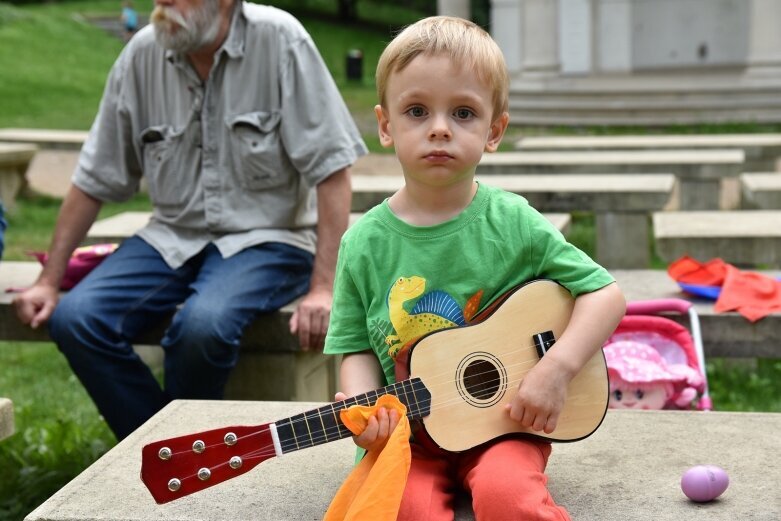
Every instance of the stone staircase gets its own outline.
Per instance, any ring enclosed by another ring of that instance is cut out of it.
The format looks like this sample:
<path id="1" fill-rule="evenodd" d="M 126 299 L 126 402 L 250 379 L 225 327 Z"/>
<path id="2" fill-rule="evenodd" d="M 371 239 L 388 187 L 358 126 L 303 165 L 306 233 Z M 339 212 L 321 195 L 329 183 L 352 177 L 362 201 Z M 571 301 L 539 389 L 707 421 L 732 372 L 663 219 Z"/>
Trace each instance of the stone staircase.
<path id="1" fill-rule="evenodd" d="M 535 77 L 517 77 L 512 80 L 510 96 L 511 122 L 523 125 L 660 125 L 737 122 L 781 122 L 781 76 L 747 75 L 741 68 L 718 72 L 656 73 L 624 75 Z"/>

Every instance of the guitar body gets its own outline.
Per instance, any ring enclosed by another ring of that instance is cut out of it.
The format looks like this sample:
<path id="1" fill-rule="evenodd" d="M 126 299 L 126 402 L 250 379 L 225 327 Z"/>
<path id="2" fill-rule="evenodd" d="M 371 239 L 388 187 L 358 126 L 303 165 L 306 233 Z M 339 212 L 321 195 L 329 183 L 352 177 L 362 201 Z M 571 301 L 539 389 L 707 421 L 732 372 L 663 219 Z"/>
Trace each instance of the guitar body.
<path id="1" fill-rule="evenodd" d="M 598 428 L 606 413 L 609 394 L 607 370 L 601 348 L 569 384 L 566 402 L 560 416 L 557 428 L 550 435 L 524 428 L 510 418 L 505 406 L 510 403 L 523 377 L 541 359 L 534 341 L 535 335 L 551 331 L 553 338 L 559 338 L 568 324 L 575 301 L 565 288 L 550 280 L 537 280 L 518 287 L 489 309 L 489 316 L 472 325 L 437 331 L 422 337 L 410 348 L 409 359 L 410 375 L 421 379 L 431 394 L 431 413 L 422 420 L 427 434 L 442 448 L 449 451 L 462 451 L 506 434 L 521 433 L 552 441 L 575 441 L 588 436 Z"/>

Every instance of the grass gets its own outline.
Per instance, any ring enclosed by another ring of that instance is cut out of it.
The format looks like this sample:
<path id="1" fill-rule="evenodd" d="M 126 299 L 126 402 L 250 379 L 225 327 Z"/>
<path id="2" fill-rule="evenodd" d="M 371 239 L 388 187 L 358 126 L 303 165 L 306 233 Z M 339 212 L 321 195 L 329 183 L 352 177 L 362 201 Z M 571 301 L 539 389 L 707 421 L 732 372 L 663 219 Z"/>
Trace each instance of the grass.
<path id="1" fill-rule="evenodd" d="M 85 21 L 92 16 L 118 16 L 119 2 L 95 0 L 50 3 L 17 8 L 0 2 L 0 70 L 4 71 L 0 87 L 0 126 L 88 129 L 96 110 L 107 73 L 123 44 Z M 0 342 L 0 395 L 12 398 L 16 408 L 17 435 L 0 443 L 0 521 L 19 520 L 114 444 L 114 438 L 54 345 L 47 343 Z M 372 106 L 377 102 L 371 77 L 379 54 L 396 29 L 420 16 L 389 2 L 359 2 L 359 15 L 364 19 L 349 26 L 333 24 L 334 2 L 330 0 L 281 0 L 275 3 L 294 9 L 314 38 L 371 150 L 385 152 L 377 142 Z M 781 412 L 781 360 L 760 360 L 753 364 L 738 364 L 724 360 L 708 360 L 708 370 L 713 399 L 718 410 Z M 28 251 L 46 249 L 57 215 L 60 201 L 46 196 L 23 197 L 9 219 L 4 260 L 29 260 Z M 654 128 L 658 132 L 742 132 L 781 131 L 781 125 L 721 125 Z M 593 216 L 575 213 L 569 239 L 591 255 L 594 251 Z M 362 81 L 348 82 L 345 78 L 345 57 L 348 49 L 362 49 L 364 74 Z M 649 133 L 648 128 L 566 128 L 547 129 L 543 132 L 560 134 Z M 149 201 L 142 195 L 126 203 L 105 205 L 100 217 L 128 210 L 149 210 Z M 513 127 L 502 149 L 509 149 L 520 134 L 540 134 L 542 129 Z M 134 1 L 141 13 L 149 11 L 151 0 Z M 366 23 L 366 17 L 383 22 Z"/>

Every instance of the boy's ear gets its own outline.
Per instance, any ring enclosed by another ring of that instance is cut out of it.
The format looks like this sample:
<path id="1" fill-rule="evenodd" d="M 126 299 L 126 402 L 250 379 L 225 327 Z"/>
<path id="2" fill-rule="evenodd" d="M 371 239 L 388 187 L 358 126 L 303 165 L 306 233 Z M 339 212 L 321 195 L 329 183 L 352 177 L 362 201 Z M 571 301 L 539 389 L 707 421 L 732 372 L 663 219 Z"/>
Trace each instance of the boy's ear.
<path id="1" fill-rule="evenodd" d="M 380 143 L 383 147 L 387 148 L 393 146 L 393 139 L 389 131 L 390 123 L 385 110 L 379 103 L 374 109 L 378 124 L 378 132 Z"/>
<path id="2" fill-rule="evenodd" d="M 497 150 L 509 123 L 509 116 L 508 112 L 503 112 L 491 125 L 489 132 L 488 139 L 485 146 L 485 151 L 491 153 Z"/>

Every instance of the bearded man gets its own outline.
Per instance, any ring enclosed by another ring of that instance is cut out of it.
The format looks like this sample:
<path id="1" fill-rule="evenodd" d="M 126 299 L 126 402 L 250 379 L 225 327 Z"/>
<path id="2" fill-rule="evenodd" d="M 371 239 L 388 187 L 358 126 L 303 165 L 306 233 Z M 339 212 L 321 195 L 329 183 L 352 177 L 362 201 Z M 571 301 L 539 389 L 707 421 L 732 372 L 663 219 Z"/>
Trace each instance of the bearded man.
<path id="1" fill-rule="evenodd" d="M 304 348 L 321 348 L 329 318 L 338 239 L 347 227 L 351 195 L 348 167 L 367 150 L 310 36 L 292 16 L 275 8 L 229 0 L 156 0 L 150 24 L 132 38 L 111 69 L 98 113 L 82 151 L 55 228 L 47 262 L 34 286 L 14 299 L 19 319 L 35 328 L 47 323 L 50 334 L 119 440 L 125 437 L 173 398 L 218 399 L 237 360 L 242 332 L 257 314 L 273 311 L 303 295 L 289 325 Z M 60 301 L 58 291 L 72 251 L 82 240 L 104 202 L 129 200 L 138 190 L 143 178 L 148 187 L 154 213 L 148 225 L 126 241 Z M 165 353 L 163 388 L 131 348 L 134 339 L 174 313 L 161 343 Z"/>

